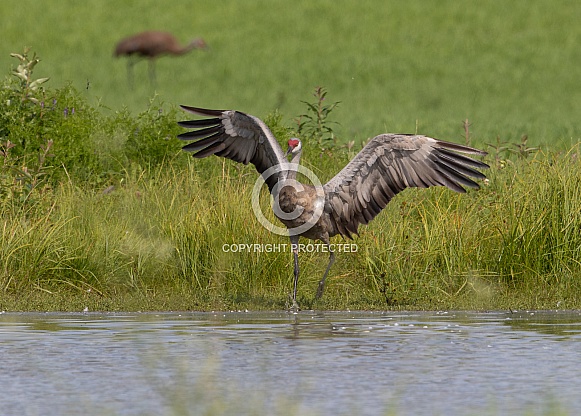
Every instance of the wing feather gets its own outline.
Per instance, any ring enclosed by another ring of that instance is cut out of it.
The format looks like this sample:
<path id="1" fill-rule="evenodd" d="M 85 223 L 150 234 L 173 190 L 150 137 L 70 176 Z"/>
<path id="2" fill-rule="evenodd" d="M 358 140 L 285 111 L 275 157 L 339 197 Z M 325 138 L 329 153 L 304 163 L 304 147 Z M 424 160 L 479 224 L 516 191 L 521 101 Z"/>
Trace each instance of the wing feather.
<path id="1" fill-rule="evenodd" d="M 213 142 L 211 145 L 195 153 L 193 156 L 197 158 L 203 158 L 212 155 L 225 149 L 227 145 L 223 142 Z"/>
<path id="2" fill-rule="evenodd" d="M 219 118 L 210 118 L 208 119 L 191 120 L 185 121 L 178 121 L 178 125 L 182 127 L 189 128 L 199 128 L 203 127 L 216 126 L 221 124 L 221 119 Z"/>
<path id="3" fill-rule="evenodd" d="M 395 134 L 382 134 L 372 139 L 359 153 L 355 158 L 324 186 L 328 201 L 330 218 L 335 227 L 334 233 L 349 237 L 353 234 L 357 234 L 358 226 L 369 222 L 383 209 L 396 194 L 409 187 L 425 188 L 435 186 L 445 186 L 457 192 L 466 192 L 463 186 L 478 189 L 479 185 L 470 178 L 485 179 L 485 175 L 474 169 L 483 169 L 489 167 L 484 163 L 464 155 L 460 153 L 483 156 L 485 152 L 470 147 L 438 140 L 426 136 Z"/>
<path id="4" fill-rule="evenodd" d="M 194 151 L 202 149 L 210 145 L 215 141 L 217 137 L 221 137 L 223 134 L 223 132 L 217 132 L 210 135 L 203 138 L 203 139 L 196 142 L 190 143 L 182 147 L 182 150 L 189 151 Z M 180 134 L 180 139 L 183 139 Z M 189 138 L 186 140 L 190 140 Z"/>
<path id="5" fill-rule="evenodd" d="M 177 137 L 182 140 L 190 140 L 198 138 L 203 138 L 216 133 L 224 133 L 224 128 L 220 125 L 204 128 L 183 133 L 178 135 Z"/>
<path id="6" fill-rule="evenodd" d="M 227 158 L 243 164 L 252 163 L 261 175 L 268 169 L 287 162 L 281 147 L 268 127 L 259 119 L 251 115 L 242 112 L 231 110 L 213 110 L 188 106 L 181 106 L 183 110 L 199 116 L 210 117 L 205 119 L 183 121 L 177 122 L 180 126 L 194 130 L 183 133 L 178 136 L 181 140 L 196 140 L 184 146 L 182 150 L 194 152 L 193 157 L 202 158 L 215 155 Z M 283 170 L 265 179 L 271 190 L 278 181 Z"/>

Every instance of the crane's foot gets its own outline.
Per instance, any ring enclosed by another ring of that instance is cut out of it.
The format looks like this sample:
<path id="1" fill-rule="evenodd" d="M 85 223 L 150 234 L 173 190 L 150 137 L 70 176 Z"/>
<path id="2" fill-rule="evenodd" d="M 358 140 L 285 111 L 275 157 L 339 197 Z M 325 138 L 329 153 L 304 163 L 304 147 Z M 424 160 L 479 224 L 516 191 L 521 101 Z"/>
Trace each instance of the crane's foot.
<path id="1" fill-rule="evenodd" d="M 296 303 L 296 299 L 294 299 L 292 295 L 289 294 L 290 307 L 289 305 L 288 307 L 289 303 L 287 303 L 288 310 L 291 312 L 297 312 L 301 310 L 297 302 Z"/>
<path id="2" fill-rule="evenodd" d="M 323 295 L 324 291 L 325 283 L 324 281 L 320 281 L 319 283 L 315 297 L 316 300 L 320 299 Z"/>

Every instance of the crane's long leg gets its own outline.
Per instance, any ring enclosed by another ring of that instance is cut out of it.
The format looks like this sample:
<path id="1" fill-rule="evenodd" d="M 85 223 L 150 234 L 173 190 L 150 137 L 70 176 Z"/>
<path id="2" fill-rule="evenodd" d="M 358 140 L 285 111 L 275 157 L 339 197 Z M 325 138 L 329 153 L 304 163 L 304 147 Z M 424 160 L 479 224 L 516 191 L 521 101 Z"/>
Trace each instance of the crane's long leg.
<path id="1" fill-rule="evenodd" d="M 325 281 L 329 272 L 329 271 L 335 260 L 335 255 L 334 251 L 331 251 L 331 248 L 328 240 L 325 242 L 329 250 L 330 254 L 329 262 L 325 272 L 322 279 L 320 280 L 315 298 L 320 299 L 323 295 L 324 291 Z"/>
<path id="2" fill-rule="evenodd" d="M 300 309 L 298 303 L 296 302 L 298 283 L 299 272 L 298 253 L 298 248 L 299 236 L 290 236 L 291 244 L 291 248 L 293 253 L 294 261 L 294 282 L 292 300 L 292 305 L 291 309 L 298 310 Z"/>
<path id="3" fill-rule="evenodd" d="M 149 61 L 149 74 L 150 82 L 151 86 L 155 87 L 156 85 L 156 77 L 155 64 L 155 60 L 152 58 L 151 58 L 147 61 Z"/>
<path id="4" fill-rule="evenodd" d="M 136 61 L 130 57 L 129 58 L 127 61 L 127 74 L 128 84 L 131 90 L 133 90 L 133 67 Z"/>

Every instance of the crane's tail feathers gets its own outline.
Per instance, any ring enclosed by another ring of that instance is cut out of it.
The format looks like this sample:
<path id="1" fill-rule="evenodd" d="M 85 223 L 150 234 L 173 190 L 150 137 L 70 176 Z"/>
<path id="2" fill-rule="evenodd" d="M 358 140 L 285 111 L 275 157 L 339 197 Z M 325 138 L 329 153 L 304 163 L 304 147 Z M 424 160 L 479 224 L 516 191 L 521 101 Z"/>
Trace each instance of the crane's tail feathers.
<path id="1" fill-rule="evenodd" d="M 184 105 L 180 105 L 181 108 L 186 111 L 197 115 L 203 116 L 214 117 L 220 117 L 225 110 L 215 110 L 193 107 Z"/>

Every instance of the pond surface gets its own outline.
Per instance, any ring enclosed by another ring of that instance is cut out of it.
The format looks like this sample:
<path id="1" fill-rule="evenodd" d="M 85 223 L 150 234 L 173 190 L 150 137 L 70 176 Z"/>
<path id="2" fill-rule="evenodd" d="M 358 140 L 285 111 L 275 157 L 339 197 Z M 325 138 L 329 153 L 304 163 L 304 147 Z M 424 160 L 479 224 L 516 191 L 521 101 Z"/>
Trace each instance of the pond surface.
<path id="1" fill-rule="evenodd" d="M 581 414 L 581 312 L 416 313 L 310 312 L 295 314 L 280 312 L 262 313 L 244 312 L 212 313 L 58 314 L 0 313 L 0 415 L 68 415 L 79 414 L 134 415 L 197 414 L 364 415 L 479 415 L 483 414 L 516 415 Z"/>

